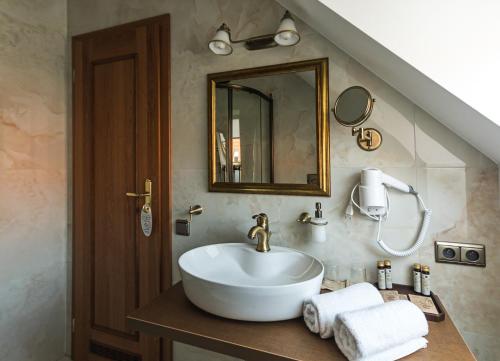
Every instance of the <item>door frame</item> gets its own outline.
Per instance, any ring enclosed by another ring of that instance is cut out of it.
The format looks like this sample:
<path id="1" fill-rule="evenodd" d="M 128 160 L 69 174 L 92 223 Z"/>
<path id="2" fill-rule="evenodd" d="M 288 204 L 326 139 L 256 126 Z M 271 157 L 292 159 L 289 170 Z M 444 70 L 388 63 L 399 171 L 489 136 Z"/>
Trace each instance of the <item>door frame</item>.
<path id="1" fill-rule="evenodd" d="M 75 178 L 75 159 L 77 139 L 78 135 L 74 129 L 78 129 L 76 112 L 82 109 L 81 99 L 77 99 L 75 88 L 76 81 L 75 62 L 80 60 L 75 58 L 77 41 L 111 31 L 118 31 L 122 28 L 153 24 L 160 24 L 160 28 L 159 97 L 159 130 L 158 134 L 160 147 L 159 151 L 160 165 L 159 183 L 155 188 L 162 191 L 155 190 L 155 194 L 160 194 L 161 213 L 159 221 L 162 225 L 161 230 L 161 260 L 160 293 L 172 286 L 172 181 L 171 92 L 171 52 L 170 13 L 157 16 L 73 36 L 71 41 L 72 57 L 71 69 L 72 81 L 71 88 L 72 110 L 72 136 L 71 154 L 72 162 L 71 203 L 72 217 L 71 231 L 72 241 L 72 259 L 71 320 L 70 324 L 71 332 L 71 358 L 75 359 L 75 332 L 78 327 L 85 327 L 83 322 L 75 324 L 75 300 L 78 295 L 77 287 L 83 287 L 83 280 L 77 280 L 75 276 L 75 259 L 76 255 L 75 238 L 75 211 L 76 198 L 74 186 Z M 163 338 L 160 349 L 161 361 L 172 361 L 172 341 Z"/>

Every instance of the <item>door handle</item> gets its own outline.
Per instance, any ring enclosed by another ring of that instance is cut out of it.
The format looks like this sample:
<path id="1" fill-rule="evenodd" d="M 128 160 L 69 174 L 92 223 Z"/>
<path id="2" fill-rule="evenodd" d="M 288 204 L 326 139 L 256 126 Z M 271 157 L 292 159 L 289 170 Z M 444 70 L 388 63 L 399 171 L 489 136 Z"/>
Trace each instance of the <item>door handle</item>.
<path id="1" fill-rule="evenodd" d="M 132 197 L 143 197 L 150 196 L 150 193 L 141 193 L 143 194 L 128 192 L 127 191 L 126 195 Z"/>
<path id="2" fill-rule="evenodd" d="M 125 196 L 134 197 L 144 197 L 144 204 L 141 211 L 141 224 L 142 230 L 145 236 L 147 237 L 151 236 L 153 223 L 151 203 L 152 195 L 152 181 L 149 179 L 145 179 L 144 189 L 144 193 L 127 192 Z"/>
<path id="3" fill-rule="evenodd" d="M 144 189 L 144 193 L 140 193 L 128 192 L 127 191 L 126 196 L 133 197 L 144 197 L 145 199 L 145 206 L 151 206 L 152 194 L 152 182 L 149 178 L 145 180 Z"/>

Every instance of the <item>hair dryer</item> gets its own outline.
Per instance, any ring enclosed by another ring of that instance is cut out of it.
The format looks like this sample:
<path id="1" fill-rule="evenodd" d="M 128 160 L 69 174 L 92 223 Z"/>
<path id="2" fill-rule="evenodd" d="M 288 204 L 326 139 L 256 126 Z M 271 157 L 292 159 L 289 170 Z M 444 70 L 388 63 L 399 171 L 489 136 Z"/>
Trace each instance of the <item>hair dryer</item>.
<path id="1" fill-rule="evenodd" d="M 359 209 L 361 213 L 378 222 L 377 242 L 381 248 L 391 255 L 398 256 L 407 256 L 413 254 L 423 243 L 430 221 L 432 211 L 426 208 L 422 199 L 418 193 L 409 185 L 399 180 L 384 173 L 380 170 L 375 168 L 364 168 L 361 173 L 361 182 L 354 187 L 352 191 L 349 206 L 353 204 Z M 382 222 L 386 220 L 389 214 L 390 206 L 390 201 L 387 188 L 393 188 L 405 193 L 410 193 L 415 195 L 424 211 L 424 217 L 419 235 L 414 245 L 409 249 L 402 251 L 393 250 L 380 239 Z M 359 206 L 354 199 L 355 189 L 359 189 Z M 347 215 L 352 215 L 352 209 L 348 207 Z"/>

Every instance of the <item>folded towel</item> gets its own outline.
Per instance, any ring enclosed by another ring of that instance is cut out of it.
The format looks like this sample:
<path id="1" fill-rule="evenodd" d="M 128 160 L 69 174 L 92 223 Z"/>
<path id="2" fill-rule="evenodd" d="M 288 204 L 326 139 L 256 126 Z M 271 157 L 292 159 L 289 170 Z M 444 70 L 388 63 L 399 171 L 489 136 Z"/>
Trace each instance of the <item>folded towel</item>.
<path id="1" fill-rule="evenodd" d="M 419 350 L 427 347 L 427 340 L 422 337 L 415 339 L 394 347 L 381 352 L 374 355 L 359 359 L 358 361 L 390 361 L 397 360 Z"/>
<path id="2" fill-rule="evenodd" d="M 343 312 L 356 310 L 376 305 L 383 304 L 383 299 L 377 289 L 372 285 L 368 283 L 360 283 L 337 291 L 313 296 L 310 300 L 305 301 L 303 308 L 303 314 L 305 323 L 310 330 L 315 333 L 319 333 L 321 338 L 328 338 L 333 336 L 334 323 L 337 315 Z"/>
<path id="3" fill-rule="evenodd" d="M 422 311 L 415 305 L 408 301 L 394 301 L 360 310 L 347 312 L 338 315 L 334 326 L 335 340 L 339 348 L 350 361 L 356 361 L 368 359 L 391 349 L 422 337 L 428 334 L 428 324 Z"/>

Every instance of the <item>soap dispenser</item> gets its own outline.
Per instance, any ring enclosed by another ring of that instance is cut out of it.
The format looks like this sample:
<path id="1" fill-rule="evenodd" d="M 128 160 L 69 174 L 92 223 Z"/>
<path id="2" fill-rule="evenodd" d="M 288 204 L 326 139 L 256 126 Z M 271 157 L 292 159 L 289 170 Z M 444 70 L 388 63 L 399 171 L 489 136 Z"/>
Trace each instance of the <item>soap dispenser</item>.
<path id="1" fill-rule="evenodd" d="M 313 242 L 326 242 L 326 225 L 328 224 L 327 219 L 323 218 L 321 205 L 320 201 L 315 204 L 316 209 L 315 212 L 315 217 L 310 219 L 311 229 L 311 238 Z"/>

